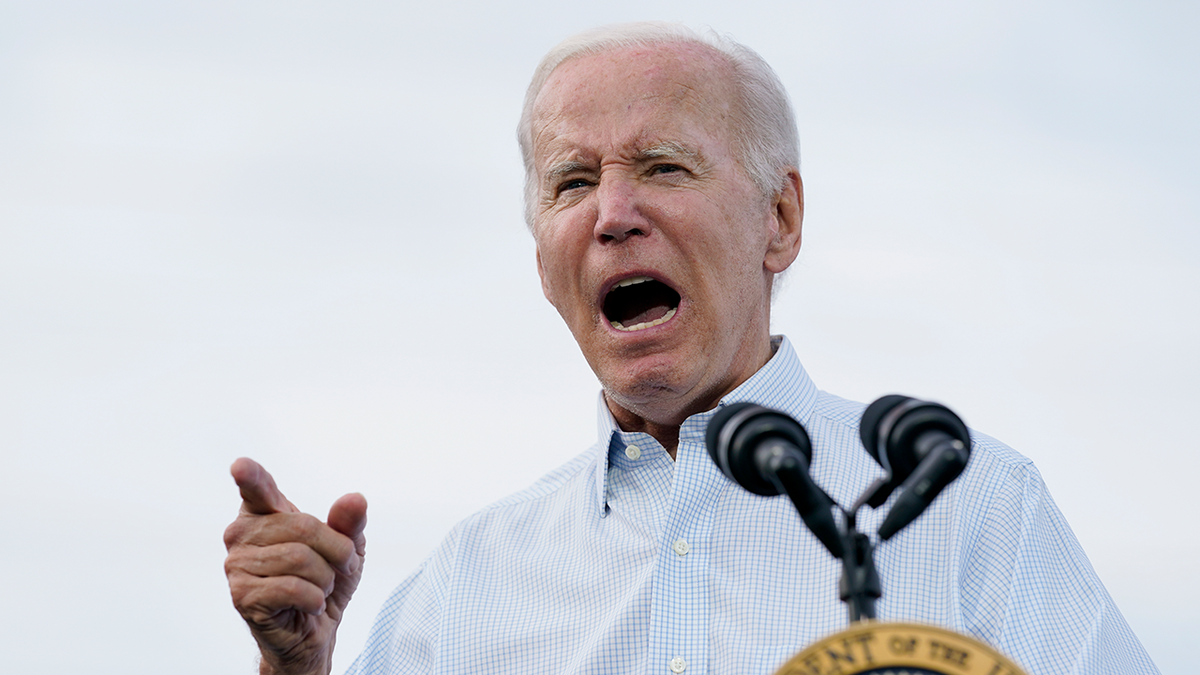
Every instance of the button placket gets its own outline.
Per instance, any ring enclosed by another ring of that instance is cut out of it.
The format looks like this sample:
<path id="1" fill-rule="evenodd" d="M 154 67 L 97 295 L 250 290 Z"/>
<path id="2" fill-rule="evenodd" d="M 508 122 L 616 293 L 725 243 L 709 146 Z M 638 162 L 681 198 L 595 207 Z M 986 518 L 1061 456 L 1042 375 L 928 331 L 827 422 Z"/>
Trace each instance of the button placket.
<path id="1" fill-rule="evenodd" d="M 662 523 L 658 552 L 659 563 L 656 567 L 653 582 L 650 647 L 658 665 L 652 672 L 675 673 L 705 671 L 708 658 L 709 593 L 704 571 L 709 563 L 706 543 L 710 535 L 718 495 L 725 485 L 724 477 L 711 461 L 703 444 L 694 438 L 681 438 L 673 468 L 667 513 Z M 678 562 L 673 563 L 663 560 L 663 555 Z"/>

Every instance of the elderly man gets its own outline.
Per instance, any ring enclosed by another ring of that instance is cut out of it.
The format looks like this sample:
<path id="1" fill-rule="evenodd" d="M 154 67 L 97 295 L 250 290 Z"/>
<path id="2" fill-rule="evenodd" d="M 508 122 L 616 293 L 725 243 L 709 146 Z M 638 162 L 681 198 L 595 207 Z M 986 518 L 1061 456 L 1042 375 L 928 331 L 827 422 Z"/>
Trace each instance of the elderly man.
<path id="1" fill-rule="evenodd" d="M 808 643 L 846 624 L 836 591 L 839 566 L 800 522 L 787 501 L 750 495 L 724 478 L 707 457 L 703 432 L 716 407 L 744 400 L 783 410 L 803 422 L 814 441 L 813 477 L 838 501 L 848 505 L 880 472 L 856 440 L 861 406 L 817 391 L 785 339 L 768 333 L 773 279 L 793 262 L 800 248 L 803 201 L 795 127 L 787 97 L 771 69 L 754 52 L 725 40 L 659 24 L 604 28 L 566 41 L 544 59 L 529 89 L 519 132 L 527 173 L 527 208 L 544 294 L 560 313 L 603 386 L 597 445 L 533 486 L 464 520 L 388 600 L 352 673 L 768 673 Z M 1153 673 L 1155 669 L 1106 593 L 1028 460 L 990 438 L 979 435 L 968 471 L 917 522 L 877 551 L 885 592 L 878 615 L 945 625 L 992 643 L 1034 673 Z M 226 533 L 232 597 L 261 647 L 263 673 L 328 673 L 337 624 L 361 575 L 366 504 L 358 494 L 336 501 L 326 523 L 296 511 L 260 466 L 243 458 L 231 469 L 243 495 L 242 513 Z M 866 513 L 864 529 L 873 532 L 878 515 Z"/>

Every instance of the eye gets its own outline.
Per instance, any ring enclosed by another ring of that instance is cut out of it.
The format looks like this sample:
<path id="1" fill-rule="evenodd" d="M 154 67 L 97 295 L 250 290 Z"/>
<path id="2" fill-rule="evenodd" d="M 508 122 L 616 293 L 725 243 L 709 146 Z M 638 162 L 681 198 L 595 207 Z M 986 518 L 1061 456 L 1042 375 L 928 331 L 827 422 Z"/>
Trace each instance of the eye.
<path id="1" fill-rule="evenodd" d="M 589 186 L 591 182 L 580 178 L 566 180 L 558 186 L 557 191 L 558 194 L 562 194 L 569 191 Z"/>
<path id="2" fill-rule="evenodd" d="M 659 164 L 653 166 L 650 170 L 651 175 L 674 173 L 686 171 L 685 169 L 677 165 L 671 164 Z"/>

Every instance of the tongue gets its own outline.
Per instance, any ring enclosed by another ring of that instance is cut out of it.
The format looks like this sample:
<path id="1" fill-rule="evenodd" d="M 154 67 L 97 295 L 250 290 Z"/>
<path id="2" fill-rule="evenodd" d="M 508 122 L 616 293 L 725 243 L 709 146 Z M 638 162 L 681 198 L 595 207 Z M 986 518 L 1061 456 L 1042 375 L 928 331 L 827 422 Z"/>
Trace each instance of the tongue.
<path id="1" fill-rule="evenodd" d="M 642 323 L 654 321 L 663 317 L 671 309 L 670 305 L 664 304 L 658 304 L 643 309 L 637 314 L 630 316 L 622 316 L 619 320 L 623 326 L 633 326 Z"/>

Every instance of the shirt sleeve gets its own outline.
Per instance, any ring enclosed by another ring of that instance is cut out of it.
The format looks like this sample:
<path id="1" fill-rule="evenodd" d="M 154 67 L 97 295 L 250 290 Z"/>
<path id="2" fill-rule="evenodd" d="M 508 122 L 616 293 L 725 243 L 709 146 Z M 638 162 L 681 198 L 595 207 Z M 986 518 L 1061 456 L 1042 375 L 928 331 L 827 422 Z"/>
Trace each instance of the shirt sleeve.
<path id="1" fill-rule="evenodd" d="M 454 557 L 456 529 L 450 533 L 435 552 L 409 577 L 400 584 L 386 599 L 368 636 L 366 646 L 347 671 L 347 675 L 415 675 L 433 672 L 437 661 L 439 639 L 442 627 L 447 584 Z"/>
<path id="2" fill-rule="evenodd" d="M 994 645 L 1033 675 L 1110 675 L 1157 674 L 1159 672 L 1113 602 L 1045 486 L 1036 468 L 1026 458 L 1019 462 L 997 461 L 992 479 L 979 482 L 971 488 L 987 493 L 967 502 L 980 505 L 974 514 L 965 513 L 969 535 L 965 539 L 960 583 L 962 604 L 967 630 Z M 980 459 L 995 460 L 985 452 Z"/>

